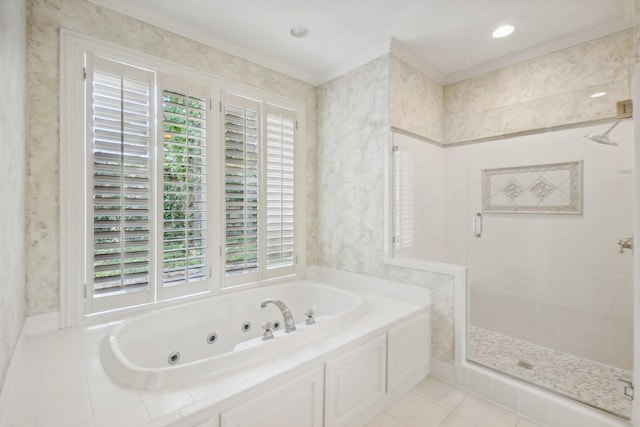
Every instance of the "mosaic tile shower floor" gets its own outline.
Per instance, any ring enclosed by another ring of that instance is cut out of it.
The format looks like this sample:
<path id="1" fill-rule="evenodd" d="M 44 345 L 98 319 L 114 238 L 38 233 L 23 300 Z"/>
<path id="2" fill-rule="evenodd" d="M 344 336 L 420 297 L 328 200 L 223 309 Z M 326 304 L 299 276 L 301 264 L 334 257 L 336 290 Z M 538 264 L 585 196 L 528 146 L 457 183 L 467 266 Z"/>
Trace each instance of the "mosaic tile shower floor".
<path id="1" fill-rule="evenodd" d="M 491 331 L 475 327 L 470 325 L 468 329 L 468 359 L 476 363 L 497 370 L 610 413 L 629 419 L 631 415 L 631 401 L 623 397 L 623 384 L 620 380 L 632 382 L 632 373 L 627 371 L 540 346 Z"/>

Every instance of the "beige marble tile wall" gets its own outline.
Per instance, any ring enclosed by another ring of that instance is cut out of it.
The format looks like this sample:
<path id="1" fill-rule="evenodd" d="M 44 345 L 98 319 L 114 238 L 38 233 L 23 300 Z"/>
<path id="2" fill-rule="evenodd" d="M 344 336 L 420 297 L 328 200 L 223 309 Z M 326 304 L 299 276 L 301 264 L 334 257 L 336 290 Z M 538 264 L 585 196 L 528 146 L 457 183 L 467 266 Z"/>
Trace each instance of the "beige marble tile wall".
<path id="1" fill-rule="evenodd" d="M 28 0 L 28 21 L 27 105 L 30 112 L 27 127 L 27 240 L 28 244 L 27 269 L 27 297 L 29 315 L 58 309 L 59 273 L 59 227 L 58 182 L 59 128 L 58 124 L 59 64 L 59 41 L 58 32 L 60 27 L 169 60 L 189 65 L 193 68 L 210 72 L 218 76 L 306 102 L 308 161 L 308 262 L 313 265 L 317 260 L 315 239 L 317 224 L 315 211 L 315 136 L 316 104 L 314 88 L 308 84 L 159 28 L 81 0 Z"/>
<path id="2" fill-rule="evenodd" d="M 430 288 L 433 292 L 432 331 L 432 353 L 435 358 L 447 362 L 453 362 L 453 278 L 449 276 L 390 267 L 384 264 L 384 232 L 385 152 L 390 147 L 389 112 L 390 56 L 386 55 L 318 87 L 318 199 L 319 225 L 318 236 L 320 265 Z"/>
<path id="3" fill-rule="evenodd" d="M 0 5 L 0 71 L 0 149 L 2 156 L 0 162 L 0 199 L 3 205 L 0 223 L 0 269 L 2 276 L 0 287 L 0 389 L 1 389 L 17 341 L 20 334 L 25 315 L 25 239 L 24 230 L 25 196 L 24 187 L 25 165 L 25 85 L 26 51 L 26 0 L 3 0 Z"/>
<path id="4" fill-rule="evenodd" d="M 412 66 L 392 54 L 390 58 L 390 126 L 405 130 L 438 142 L 443 142 L 443 115 L 444 109 L 443 98 L 444 94 L 442 86 Z"/>
<path id="5" fill-rule="evenodd" d="M 613 117 L 616 113 L 616 102 L 630 97 L 630 65 L 634 63 L 633 46 L 633 30 L 628 30 L 587 42 L 473 78 L 449 85 L 444 88 L 444 140 L 448 143 L 506 135 L 531 130 Z M 588 95 L 598 91 L 607 91 L 607 96 L 591 100 Z"/>

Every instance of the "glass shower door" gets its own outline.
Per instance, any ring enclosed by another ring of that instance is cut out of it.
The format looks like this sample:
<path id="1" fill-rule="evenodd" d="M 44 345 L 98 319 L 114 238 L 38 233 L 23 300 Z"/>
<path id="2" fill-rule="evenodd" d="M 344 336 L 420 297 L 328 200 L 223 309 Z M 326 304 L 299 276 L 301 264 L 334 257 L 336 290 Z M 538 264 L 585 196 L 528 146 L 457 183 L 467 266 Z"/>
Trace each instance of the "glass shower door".
<path id="1" fill-rule="evenodd" d="M 610 133 L 618 146 L 600 144 L 586 139 L 582 135 L 601 133 L 606 124 L 475 144 L 467 153 L 467 220 L 482 217 L 482 234 L 476 237 L 470 224 L 467 232 L 468 294 L 468 359 L 472 361 L 627 419 L 631 414 L 630 390 L 633 353 L 632 222 L 632 141 L 631 120 L 624 120 Z"/>

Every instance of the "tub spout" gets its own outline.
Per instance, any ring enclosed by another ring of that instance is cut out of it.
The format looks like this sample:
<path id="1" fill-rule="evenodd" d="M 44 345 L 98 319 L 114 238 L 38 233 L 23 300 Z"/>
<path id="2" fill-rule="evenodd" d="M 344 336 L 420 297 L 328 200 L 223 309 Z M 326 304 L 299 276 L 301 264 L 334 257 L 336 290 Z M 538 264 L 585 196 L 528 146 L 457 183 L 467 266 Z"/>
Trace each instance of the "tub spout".
<path id="1" fill-rule="evenodd" d="M 290 311 L 286 305 L 281 301 L 276 299 L 268 298 L 261 302 L 260 308 L 264 308 L 270 303 L 276 305 L 280 310 L 283 316 L 285 324 L 285 332 L 289 333 L 296 330 L 296 329 L 293 317 Z"/>

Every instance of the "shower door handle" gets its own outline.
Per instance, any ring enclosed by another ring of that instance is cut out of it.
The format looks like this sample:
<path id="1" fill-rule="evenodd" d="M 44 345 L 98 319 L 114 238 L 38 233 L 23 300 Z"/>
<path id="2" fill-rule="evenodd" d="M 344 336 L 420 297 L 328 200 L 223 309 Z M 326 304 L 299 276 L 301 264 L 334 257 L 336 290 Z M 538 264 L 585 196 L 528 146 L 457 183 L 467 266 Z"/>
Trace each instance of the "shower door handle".
<path id="1" fill-rule="evenodd" d="M 482 233 L 482 214 L 478 212 L 473 217 L 472 221 L 473 235 L 478 238 L 481 237 Z"/>

